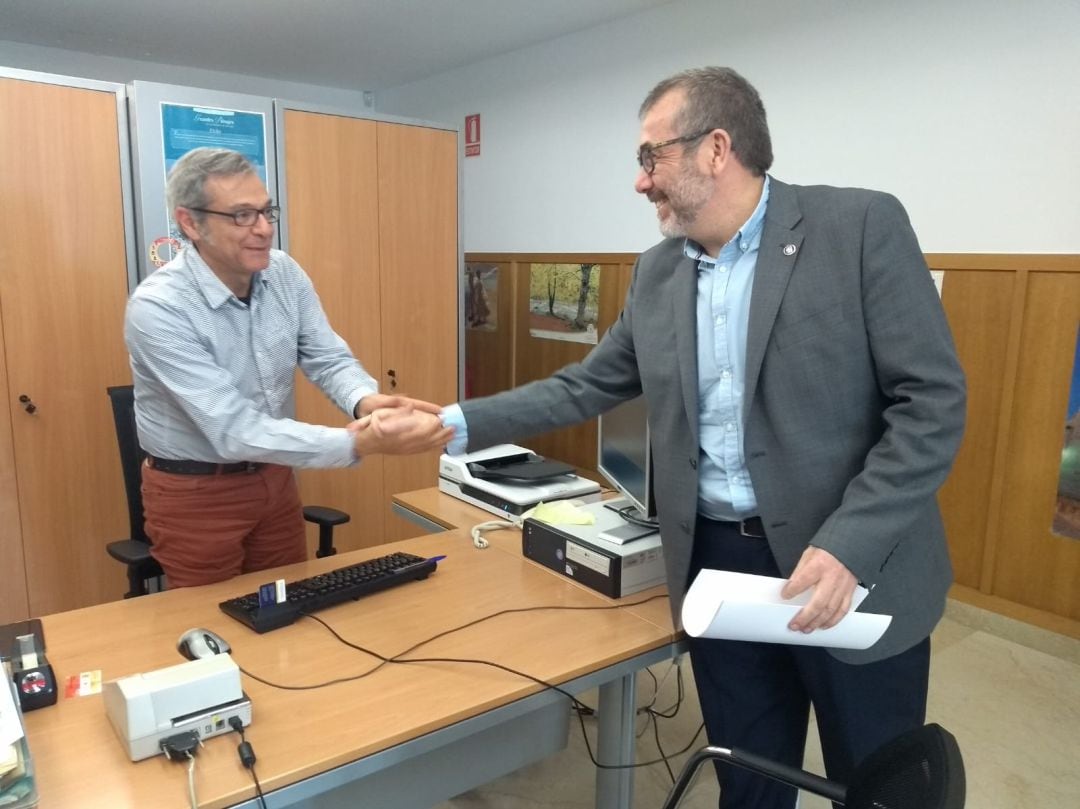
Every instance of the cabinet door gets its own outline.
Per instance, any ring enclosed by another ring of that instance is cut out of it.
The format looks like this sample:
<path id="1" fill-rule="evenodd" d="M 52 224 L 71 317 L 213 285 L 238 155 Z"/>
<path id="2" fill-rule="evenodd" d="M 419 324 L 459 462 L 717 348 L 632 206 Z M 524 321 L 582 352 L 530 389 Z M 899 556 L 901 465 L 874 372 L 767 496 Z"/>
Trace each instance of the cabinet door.
<path id="1" fill-rule="evenodd" d="M 131 382 L 122 333 L 127 274 L 116 97 L 113 93 L 0 78 L 0 298 L 11 427 L 29 611 L 36 616 L 119 598 L 126 589 L 124 569 L 105 554 L 105 542 L 125 537 L 128 531 L 123 482 L 106 386 Z"/>
<path id="2" fill-rule="evenodd" d="M 458 399 L 459 279 L 457 140 L 455 132 L 398 124 L 378 123 L 379 226 L 383 348 L 381 389 L 446 405 Z M 422 455 L 384 458 L 385 482 L 389 494 L 437 485 L 438 451 Z M 401 519 L 387 520 L 387 541 L 424 533 L 421 529 Z"/>
<path id="3" fill-rule="evenodd" d="M 312 279 L 332 327 L 345 339 L 368 372 L 377 379 L 381 376 L 381 343 L 378 211 L 378 184 L 376 178 L 376 125 L 370 121 L 325 114 L 288 110 L 285 114 L 285 172 L 287 195 L 285 210 L 290 254 L 301 264 Z M 340 552 L 383 542 L 384 504 L 389 496 L 383 485 L 383 461 L 376 455 L 353 469 L 303 470 L 298 474 L 304 503 L 326 505 L 350 512 L 353 521 L 335 529 L 335 544 Z M 302 377 L 297 383 L 297 417 L 302 421 L 337 426 L 345 425 L 349 419 Z M 309 540 L 313 549 L 316 533 L 311 528 Z"/>

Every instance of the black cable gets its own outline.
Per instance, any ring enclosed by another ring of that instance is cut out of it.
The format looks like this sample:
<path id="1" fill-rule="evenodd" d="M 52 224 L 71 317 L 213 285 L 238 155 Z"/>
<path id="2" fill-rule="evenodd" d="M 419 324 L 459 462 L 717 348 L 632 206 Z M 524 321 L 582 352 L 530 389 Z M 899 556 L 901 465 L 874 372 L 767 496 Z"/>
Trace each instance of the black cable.
<path id="1" fill-rule="evenodd" d="M 588 611 L 611 610 L 642 605 L 658 599 L 668 598 L 667 594 L 660 594 L 639 601 L 614 605 L 592 606 L 544 605 L 534 607 L 520 608 L 512 608 L 498 611 L 449 629 L 420 641 L 396 655 L 395 658 L 409 653 L 426 644 L 448 635 L 503 615 L 546 610 Z M 379 654 L 349 642 L 321 619 L 307 612 L 305 616 L 317 621 L 329 630 L 342 643 L 372 656 L 381 661 L 369 670 L 353 676 L 336 678 L 325 682 L 302 686 L 286 685 L 272 682 L 254 674 L 241 667 L 240 671 L 252 679 L 265 685 L 283 690 L 312 690 L 362 679 L 374 673 L 390 662 L 394 662 L 394 658 L 386 658 Z"/>
<path id="2" fill-rule="evenodd" d="M 656 719 L 657 715 L 651 710 L 649 714 L 651 718 L 653 726 L 655 743 L 660 754 L 673 786 L 675 783 L 676 779 L 672 770 L 667 756 L 664 752 L 661 744 L 659 732 L 659 724 Z"/>
<path id="3" fill-rule="evenodd" d="M 322 683 L 304 686 L 291 686 L 274 683 L 240 668 L 240 672 L 265 685 L 286 690 L 308 690 L 365 678 L 390 663 L 461 663 L 489 666 L 526 679 L 564 696 L 575 706 L 589 759 L 598 769 L 632 769 L 667 762 L 665 758 L 625 765 L 602 764 L 595 758 L 584 724 L 583 712 L 592 712 L 590 708 L 564 689 L 527 673 L 490 661 L 462 658 L 404 658 L 403 656 L 442 637 L 503 615 L 546 610 L 610 610 L 642 605 L 659 598 L 667 598 L 666 593 L 629 603 L 599 606 L 581 606 L 549 605 L 501 610 L 441 632 L 420 641 L 390 658 L 348 640 L 322 619 L 308 612 L 305 616 L 321 624 L 342 644 L 376 658 L 380 662 L 367 671 L 351 677 L 339 678 Z M 703 722 L 688 744 L 672 755 L 681 755 L 691 748 L 704 727 Z"/>
<path id="4" fill-rule="evenodd" d="M 238 716 L 231 716 L 228 721 L 229 726 L 240 735 L 241 741 L 237 749 L 240 760 L 243 766 L 250 771 L 253 779 L 259 804 L 263 809 L 267 809 L 265 797 L 255 771 L 256 756 L 252 747 L 247 741 L 242 721 Z"/>
<path id="5" fill-rule="evenodd" d="M 685 696 L 684 689 L 683 674 L 681 666 L 677 666 L 677 695 L 675 705 L 666 710 L 671 712 L 661 711 L 655 711 L 650 708 L 649 712 L 661 718 L 670 719 L 675 717 L 678 713 Z"/>
<path id="6" fill-rule="evenodd" d="M 628 505 L 620 509 L 613 509 L 621 518 L 627 522 L 640 527 L 649 528 L 656 530 L 660 527 L 658 522 L 640 518 L 632 514 L 637 508 Z"/>

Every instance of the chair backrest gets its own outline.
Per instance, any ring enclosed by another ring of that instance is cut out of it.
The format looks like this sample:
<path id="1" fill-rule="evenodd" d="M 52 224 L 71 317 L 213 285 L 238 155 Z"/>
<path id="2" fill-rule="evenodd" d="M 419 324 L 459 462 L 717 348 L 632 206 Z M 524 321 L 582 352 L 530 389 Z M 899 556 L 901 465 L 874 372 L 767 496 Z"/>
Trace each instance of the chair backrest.
<path id="1" fill-rule="evenodd" d="M 146 454 L 139 445 L 135 417 L 133 385 L 107 387 L 107 392 L 111 400 L 115 427 L 127 499 L 131 539 L 149 544 L 150 541 L 144 530 L 144 517 L 141 493 L 141 483 L 142 467 Z"/>
<path id="2" fill-rule="evenodd" d="M 961 753 L 954 737 L 937 724 L 929 724 L 904 734 L 884 745 L 858 765 L 848 786 L 845 804 L 850 809 L 962 809 L 965 803 L 966 779 Z"/>

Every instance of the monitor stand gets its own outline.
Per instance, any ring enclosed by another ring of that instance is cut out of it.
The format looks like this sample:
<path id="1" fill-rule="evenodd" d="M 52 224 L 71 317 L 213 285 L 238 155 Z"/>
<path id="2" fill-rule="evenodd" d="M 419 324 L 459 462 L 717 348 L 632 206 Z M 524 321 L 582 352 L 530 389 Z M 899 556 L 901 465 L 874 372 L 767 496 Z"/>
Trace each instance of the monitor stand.
<path id="1" fill-rule="evenodd" d="M 636 507 L 635 508 L 627 498 L 617 498 L 604 501 L 604 507 L 609 509 L 618 513 L 626 519 L 628 523 L 632 524 L 631 520 L 637 520 L 643 522 L 650 522 Z"/>

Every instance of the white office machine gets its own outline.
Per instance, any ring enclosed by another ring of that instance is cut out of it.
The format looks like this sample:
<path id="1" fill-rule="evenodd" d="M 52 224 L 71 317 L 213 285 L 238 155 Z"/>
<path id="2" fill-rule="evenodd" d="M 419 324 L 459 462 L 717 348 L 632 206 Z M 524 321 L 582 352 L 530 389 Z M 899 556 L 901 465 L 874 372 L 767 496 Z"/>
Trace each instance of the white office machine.
<path id="1" fill-rule="evenodd" d="M 193 731 L 201 740 L 231 731 L 228 720 L 235 716 L 246 726 L 251 723 L 251 702 L 242 692 L 239 668 L 228 654 L 219 654 L 169 667 L 105 682 L 102 688 L 106 712 L 113 727 L 133 762 L 162 753 L 161 741 Z"/>
<path id="2" fill-rule="evenodd" d="M 597 483 L 574 474 L 573 466 L 545 459 L 520 446 L 505 444 L 470 453 L 454 456 L 444 454 L 440 457 L 439 474 L 439 490 L 504 518 L 517 517 L 542 502 L 564 499 L 576 499 L 585 502 L 598 502 L 602 491 Z"/>

